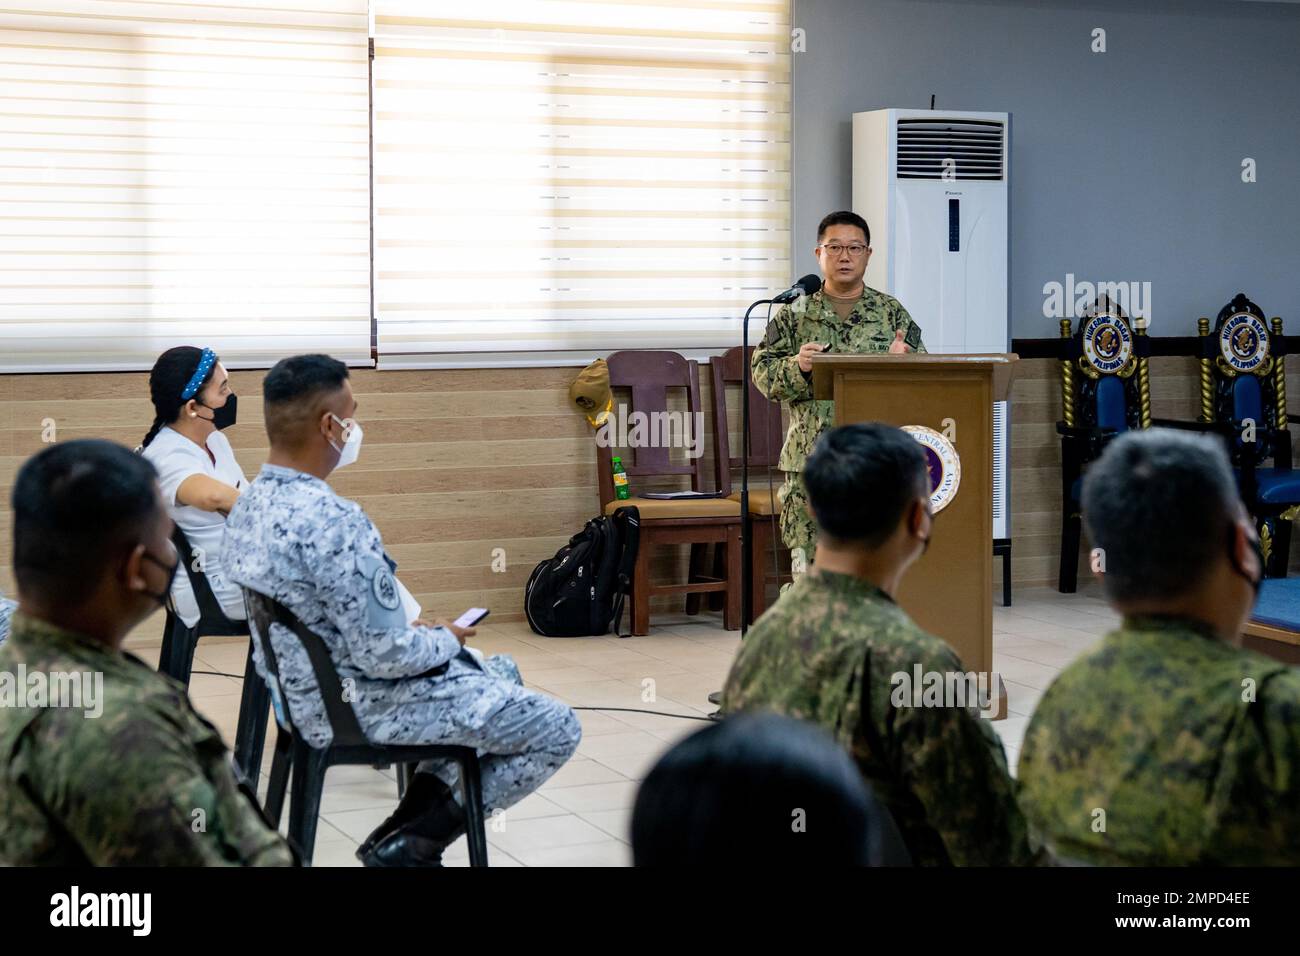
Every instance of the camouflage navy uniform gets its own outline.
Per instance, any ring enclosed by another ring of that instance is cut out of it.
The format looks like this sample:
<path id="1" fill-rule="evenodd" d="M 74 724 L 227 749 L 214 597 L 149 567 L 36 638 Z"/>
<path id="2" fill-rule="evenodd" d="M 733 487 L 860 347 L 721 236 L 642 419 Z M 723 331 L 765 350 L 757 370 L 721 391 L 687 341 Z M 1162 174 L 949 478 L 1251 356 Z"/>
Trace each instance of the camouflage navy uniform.
<path id="1" fill-rule="evenodd" d="M 0 673 L 33 675 L 102 675 L 102 694 L 92 711 L 85 695 L 78 702 L 84 706 L 0 706 L 0 864 L 55 866 L 116 865 L 182 866 L 293 865 L 294 858 L 286 842 L 267 824 L 250 796 L 239 788 L 226 749 L 216 729 L 193 710 L 184 686 L 158 673 L 136 657 L 19 613 L 14 614 L 11 639 L 0 651 Z"/>
<path id="2" fill-rule="evenodd" d="M 551 776 L 574 752 L 582 730 L 570 707 L 522 686 L 514 662 L 502 654 L 480 663 L 448 629 L 408 623 L 379 533 L 359 505 L 336 494 L 325 481 L 293 469 L 267 464 L 229 513 L 223 546 L 232 579 L 240 586 L 276 599 L 325 642 L 363 732 L 376 743 L 473 745 L 483 754 L 482 777 L 485 808 L 506 808 L 524 797 Z M 307 653 L 289 630 L 275 623 L 270 636 L 280 674 L 280 686 L 270 685 L 277 710 L 287 705 L 294 724 L 312 747 L 324 747 L 332 735 Z M 456 766 L 440 760 L 420 767 L 435 772 L 456 792 Z M 260 646 L 254 642 L 256 666 L 265 675 Z"/>
<path id="3" fill-rule="evenodd" d="M 1022 805 L 1032 827 L 1062 858 L 1095 864 L 1154 865 L 1300 865 L 1300 670 L 1221 641 L 1207 625 L 1188 619 L 1132 616 L 1058 676 L 1037 706 L 1025 736 L 1019 766 Z"/>
<path id="4" fill-rule="evenodd" d="M 905 331 L 904 341 L 914 352 L 926 352 L 919 327 L 895 298 L 865 286 L 863 292 L 847 320 L 841 320 L 825 292 L 819 292 L 782 307 L 767 328 L 763 339 L 753 352 L 751 368 L 754 384 L 768 399 L 789 403 L 790 421 L 778 467 L 787 474 L 781 492 L 780 526 L 785 544 L 792 549 L 802 549 L 805 563 L 812 563 L 817 530 L 806 509 L 807 500 L 801 474 L 807 457 L 821 433 L 834 424 L 834 402 L 813 400 L 812 378 L 799 369 L 797 358 L 801 346 L 812 341 L 830 345 L 829 354 L 868 354 L 888 352 L 898 329 Z"/>
<path id="5" fill-rule="evenodd" d="M 822 725 L 852 754 L 879 799 L 889 808 L 916 865 L 1015 865 L 1035 862 L 1000 740 L 987 720 L 966 707 L 894 706 L 892 676 L 920 665 L 923 672 L 963 672 L 959 659 L 943 641 L 922 631 L 884 592 L 860 578 L 815 569 L 799 578 L 749 631 L 727 678 L 721 704 L 725 714 L 761 708 Z"/>
<path id="6" fill-rule="evenodd" d="M 17 605 L 14 601 L 0 596 L 0 645 L 4 644 L 8 637 L 10 629 L 10 623 L 11 617 Z"/>

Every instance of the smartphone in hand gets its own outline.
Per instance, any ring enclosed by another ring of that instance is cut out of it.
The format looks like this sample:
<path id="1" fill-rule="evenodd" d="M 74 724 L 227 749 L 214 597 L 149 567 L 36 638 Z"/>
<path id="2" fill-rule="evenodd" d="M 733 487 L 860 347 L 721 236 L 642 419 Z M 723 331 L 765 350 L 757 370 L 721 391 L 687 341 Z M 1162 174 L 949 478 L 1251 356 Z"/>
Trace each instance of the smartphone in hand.
<path id="1" fill-rule="evenodd" d="M 456 627 L 463 628 L 473 627 L 488 616 L 490 610 L 482 608 L 471 608 L 465 612 L 453 622 Z"/>

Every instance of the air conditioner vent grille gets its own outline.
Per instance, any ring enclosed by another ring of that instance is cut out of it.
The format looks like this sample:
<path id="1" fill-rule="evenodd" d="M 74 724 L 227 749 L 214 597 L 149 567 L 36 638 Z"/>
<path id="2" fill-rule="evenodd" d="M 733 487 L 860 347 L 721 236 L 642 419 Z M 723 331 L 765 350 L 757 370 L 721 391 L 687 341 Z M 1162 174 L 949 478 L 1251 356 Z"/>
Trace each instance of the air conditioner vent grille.
<path id="1" fill-rule="evenodd" d="M 998 181 L 1004 178 L 1005 126 L 1002 122 L 969 120 L 949 121 L 938 119 L 898 119 L 897 124 L 897 176 L 901 179 L 920 179 L 968 181 Z"/>

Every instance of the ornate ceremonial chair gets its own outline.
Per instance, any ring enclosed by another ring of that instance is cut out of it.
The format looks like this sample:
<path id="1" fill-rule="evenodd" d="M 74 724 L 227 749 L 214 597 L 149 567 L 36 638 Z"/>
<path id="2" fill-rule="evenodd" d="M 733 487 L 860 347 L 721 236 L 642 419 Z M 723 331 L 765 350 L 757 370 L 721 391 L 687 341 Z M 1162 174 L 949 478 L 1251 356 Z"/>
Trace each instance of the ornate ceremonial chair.
<path id="1" fill-rule="evenodd" d="M 1300 471 L 1293 471 L 1286 394 L 1285 365 L 1287 346 L 1281 317 L 1272 317 L 1270 326 L 1260 308 L 1240 292 L 1218 312 L 1211 334 L 1210 319 L 1199 317 L 1201 412 L 1195 427 L 1219 433 L 1225 440 L 1236 472 L 1241 500 L 1256 521 L 1268 577 L 1285 577 L 1289 561 L 1291 521 L 1300 510 Z"/>
<path id="2" fill-rule="evenodd" d="M 1151 414 L 1148 360 L 1149 342 L 1143 327 L 1135 330 L 1121 309 L 1104 298 L 1080 320 L 1078 332 L 1072 334 L 1070 319 L 1060 320 L 1061 350 L 1060 354 L 1063 418 L 1055 427 L 1061 437 L 1062 523 L 1058 591 L 1072 594 L 1077 588 L 1078 556 L 1082 527 L 1080 503 L 1083 473 L 1089 463 L 1099 457 L 1109 440 L 1130 429 L 1151 427 Z"/>
<path id="3" fill-rule="evenodd" d="M 650 601 L 654 595 L 676 593 L 691 595 L 722 593 L 724 626 L 728 631 L 740 627 L 740 514 L 738 502 L 725 498 L 730 485 L 724 464 L 729 458 L 726 429 L 714 437 L 713 469 L 722 497 L 668 500 L 648 499 L 635 494 L 647 479 L 688 477 L 691 491 L 704 492 L 704 454 L 674 464 L 669 448 L 654 442 L 629 446 L 633 463 L 623 463 L 634 495 L 628 500 L 616 499 L 611 467 L 615 441 L 621 440 L 612 426 L 622 414 L 645 416 L 644 423 L 668 423 L 669 389 L 683 389 L 692 433 L 692 451 L 702 451 L 703 436 L 693 423 L 703 421 L 697 363 L 671 351 L 619 351 L 607 357 L 611 389 L 631 391 L 631 403 L 616 407 L 616 413 L 597 435 L 598 482 L 602 512 L 609 515 L 622 505 L 637 506 L 640 514 L 640 542 L 632 583 L 632 635 L 644 635 L 649 633 Z M 692 566 L 686 583 L 652 585 L 650 578 L 651 558 L 658 545 L 692 544 Z M 725 574 L 720 578 L 701 574 L 698 545 L 718 544 L 725 553 Z M 698 609 L 698 602 L 689 602 L 688 611 Z M 629 426 L 629 435 L 635 437 L 637 428 Z"/>
<path id="4" fill-rule="evenodd" d="M 750 380 L 749 474 L 749 510 L 752 539 L 751 554 L 751 603 L 748 620 L 751 624 L 766 610 L 766 586 L 774 578 L 778 584 L 790 580 L 788 552 L 781 541 L 778 523 L 780 504 L 777 494 L 785 476 L 777 467 L 784 437 L 780 403 L 771 401 L 761 394 Z M 710 360 L 713 405 L 712 418 L 714 435 L 726 432 L 730 438 L 727 387 L 743 385 L 742 347 L 736 346 Z M 723 487 L 732 501 L 740 502 L 739 477 L 742 457 L 738 454 L 727 457 Z M 735 418 L 739 428 L 740 417 L 738 394 Z M 715 575 L 721 570 L 715 562 Z M 746 359 L 754 352 L 751 345 Z"/>

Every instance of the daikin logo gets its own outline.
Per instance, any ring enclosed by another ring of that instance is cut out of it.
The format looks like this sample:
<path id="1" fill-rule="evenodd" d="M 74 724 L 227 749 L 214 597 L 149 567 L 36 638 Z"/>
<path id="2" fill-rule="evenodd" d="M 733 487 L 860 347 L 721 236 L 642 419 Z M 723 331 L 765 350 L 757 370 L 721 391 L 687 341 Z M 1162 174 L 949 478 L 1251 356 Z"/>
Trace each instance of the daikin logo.
<path id="1" fill-rule="evenodd" d="M 1043 286 L 1044 301 L 1042 314 L 1048 318 L 1077 318 L 1087 315 L 1103 295 L 1113 305 L 1117 305 L 1141 328 L 1150 320 L 1152 304 L 1152 290 L 1150 281 L 1090 282 L 1076 282 L 1074 274 L 1068 272 L 1065 282 L 1051 281 Z"/>
<path id="2" fill-rule="evenodd" d="M 78 886 L 73 885 L 69 893 L 58 893 L 51 897 L 50 925 L 56 927 L 130 927 L 134 936 L 148 936 L 151 931 L 151 893 L 81 893 Z"/>

